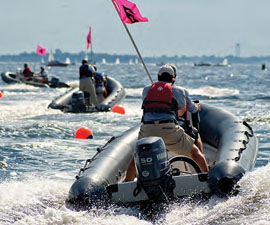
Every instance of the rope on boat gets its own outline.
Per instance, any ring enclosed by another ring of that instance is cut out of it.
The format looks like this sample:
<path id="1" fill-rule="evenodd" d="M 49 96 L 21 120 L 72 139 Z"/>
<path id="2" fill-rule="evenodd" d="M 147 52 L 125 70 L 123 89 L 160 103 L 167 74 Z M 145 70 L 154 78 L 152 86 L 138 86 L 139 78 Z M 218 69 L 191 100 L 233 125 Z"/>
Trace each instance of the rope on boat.
<path id="1" fill-rule="evenodd" d="M 243 147 L 238 150 L 238 154 L 239 154 L 236 158 L 235 156 L 235 161 L 239 161 L 240 159 L 240 157 L 243 151 L 247 148 L 247 144 L 248 144 L 250 140 L 251 139 L 249 138 L 254 136 L 254 133 L 252 129 L 249 124 L 245 121 L 243 121 L 243 125 L 244 125 L 249 128 L 249 129 L 251 132 L 251 134 L 247 131 L 244 132 L 244 134 L 247 138 L 247 140 L 243 140 L 242 142 L 244 146 L 245 147 Z"/>
<path id="2" fill-rule="evenodd" d="M 249 136 L 252 137 L 254 136 L 254 134 L 253 130 L 250 126 L 246 121 L 243 121 L 243 125 L 244 125 L 249 128 L 249 129 L 251 132 L 251 134 L 248 133 Z"/>
<path id="3" fill-rule="evenodd" d="M 98 154 L 102 152 L 110 142 L 111 142 L 115 139 L 117 138 L 114 136 L 112 136 L 110 140 L 103 146 L 102 147 L 98 147 L 97 150 L 96 154 L 91 158 L 86 160 L 84 167 L 80 169 L 78 175 L 74 178 L 78 179 L 79 179 L 79 178 L 83 172 L 87 169 L 92 162 L 96 158 Z"/>

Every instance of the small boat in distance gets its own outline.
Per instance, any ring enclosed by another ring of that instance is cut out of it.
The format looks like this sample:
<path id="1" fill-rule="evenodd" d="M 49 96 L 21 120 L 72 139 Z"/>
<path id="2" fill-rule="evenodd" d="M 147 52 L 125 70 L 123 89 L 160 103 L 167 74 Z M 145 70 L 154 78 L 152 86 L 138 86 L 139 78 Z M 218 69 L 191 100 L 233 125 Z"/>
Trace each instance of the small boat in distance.
<path id="1" fill-rule="evenodd" d="M 120 64 L 120 59 L 118 58 L 116 58 L 115 63 L 116 65 Z"/>
<path id="2" fill-rule="evenodd" d="M 227 67 L 228 67 L 232 66 L 228 63 L 227 57 L 226 59 L 225 57 L 222 63 L 214 64 L 213 66 Z"/>
<path id="3" fill-rule="evenodd" d="M 19 70 L 15 73 L 9 72 L 5 72 L 1 73 L 2 80 L 8 84 L 24 83 L 25 84 L 37 87 L 57 88 L 69 88 L 70 86 L 69 84 L 60 81 L 59 78 L 55 77 L 51 77 L 51 79 L 46 82 L 42 83 L 35 79 L 35 75 L 31 80 L 26 80 L 22 78 L 22 74 L 21 76 L 22 71 Z"/>
<path id="4" fill-rule="evenodd" d="M 111 77 L 106 76 L 106 84 L 107 96 L 99 101 L 99 104 L 96 108 L 95 106 L 86 104 L 85 99 L 87 97 L 85 92 L 80 91 L 78 87 L 72 88 L 60 96 L 55 99 L 49 104 L 48 108 L 60 110 L 66 113 L 88 113 L 103 112 L 107 112 L 111 111 L 113 107 L 121 103 L 124 99 L 126 95 L 126 92 L 123 86 L 116 80 Z"/>
<path id="5" fill-rule="evenodd" d="M 194 63 L 194 66 L 200 66 L 200 67 L 204 66 L 209 67 L 211 66 L 216 67 L 214 66 L 219 67 L 229 67 L 231 66 L 228 62 L 227 58 L 224 58 L 223 62 L 221 63 L 214 64 L 210 63 L 203 63 L 205 62 L 201 63 Z"/>
<path id="6" fill-rule="evenodd" d="M 194 63 L 194 66 L 211 66 L 211 64 L 209 63 Z"/>
<path id="7" fill-rule="evenodd" d="M 61 62 L 61 61 L 55 59 L 53 55 L 52 51 L 51 49 L 49 54 L 48 61 L 49 62 L 45 65 L 47 66 L 53 67 L 52 66 L 58 67 L 56 66 L 61 67 L 65 67 L 69 65 L 70 65 L 70 59 L 68 58 L 67 57 L 65 62 Z"/>
<path id="8" fill-rule="evenodd" d="M 105 58 L 102 58 L 101 64 L 106 64 L 107 63 Z"/>

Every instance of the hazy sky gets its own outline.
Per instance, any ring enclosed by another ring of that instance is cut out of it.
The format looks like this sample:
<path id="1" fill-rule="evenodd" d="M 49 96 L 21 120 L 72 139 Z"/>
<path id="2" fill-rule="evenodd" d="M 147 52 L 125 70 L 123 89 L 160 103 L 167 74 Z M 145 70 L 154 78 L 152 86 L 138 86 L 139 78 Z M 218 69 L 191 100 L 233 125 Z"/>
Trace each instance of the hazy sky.
<path id="1" fill-rule="evenodd" d="M 198 55 L 214 55 L 221 56 L 235 54 L 235 43 L 241 43 L 241 56 L 251 56 L 270 55 L 270 0 L 135 0 L 131 1 L 136 3 L 142 15 L 149 18 L 149 23 L 139 23 L 128 26 L 140 51 L 142 56 L 179 55 L 193 56 Z M 90 25 L 92 29 L 93 51 L 99 53 L 122 54 L 136 54 L 128 36 L 115 10 L 111 0 L 0 0 L 0 55 L 35 51 L 37 44 L 41 44 L 47 48 L 54 50 L 58 48 L 66 52 L 78 52 L 86 50 L 86 37 Z"/>

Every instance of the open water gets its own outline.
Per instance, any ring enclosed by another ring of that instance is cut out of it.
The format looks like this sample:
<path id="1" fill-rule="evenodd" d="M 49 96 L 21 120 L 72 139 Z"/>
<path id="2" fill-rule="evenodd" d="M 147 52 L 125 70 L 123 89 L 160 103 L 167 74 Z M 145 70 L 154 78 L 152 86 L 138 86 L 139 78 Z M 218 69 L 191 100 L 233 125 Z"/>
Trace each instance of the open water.
<path id="1" fill-rule="evenodd" d="M 125 115 L 112 113 L 80 114 L 65 114 L 60 111 L 46 108 L 52 100 L 67 90 L 61 89 L 38 88 L 21 84 L 9 85 L 0 80 L 0 90 L 4 96 L 0 100 L 0 224 L 23 224 L 27 225 L 66 224 L 178 224 L 270 224 L 270 167 L 268 163 L 270 156 L 270 71 L 261 71 L 261 65 L 255 64 L 236 64 L 229 67 L 195 67 L 190 64 L 179 64 L 177 84 L 186 87 L 194 99 L 198 99 L 202 102 L 225 109 L 246 120 L 252 126 L 259 141 L 259 153 L 255 170 L 246 174 L 240 182 L 241 191 L 239 195 L 225 199 L 214 196 L 205 201 L 190 199 L 172 203 L 161 214 L 157 214 L 154 220 L 150 220 L 146 217 L 136 208 L 124 208 L 112 206 L 108 209 L 99 209 L 88 212 L 84 211 L 78 212 L 69 210 L 65 206 L 65 202 L 69 189 L 85 160 L 95 154 L 97 148 L 107 142 L 112 136 L 116 136 L 140 122 L 141 114 L 141 89 L 150 82 L 144 71 L 142 66 L 125 64 L 113 65 L 98 65 L 99 71 L 111 76 L 120 81 L 127 91 L 127 95 L 122 105 L 126 111 Z M 74 65 L 66 68 L 52 68 L 49 72 L 51 76 L 55 76 L 66 82 L 73 82 L 78 80 L 78 66 Z M 83 140 L 75 139 L 74 135 L 77 129 L 83 126 L 90 128 L 94 135 L 94 139 Z M 15 72 L 18 67 L 23 67 L 22 63 L 0 62 L 0 72 L 8 71 Z M 147 65 L 155 82 L 158 69 L 157 65 Z M 29 63 L 31 69 L 39 72 L 38 64 Z"/>

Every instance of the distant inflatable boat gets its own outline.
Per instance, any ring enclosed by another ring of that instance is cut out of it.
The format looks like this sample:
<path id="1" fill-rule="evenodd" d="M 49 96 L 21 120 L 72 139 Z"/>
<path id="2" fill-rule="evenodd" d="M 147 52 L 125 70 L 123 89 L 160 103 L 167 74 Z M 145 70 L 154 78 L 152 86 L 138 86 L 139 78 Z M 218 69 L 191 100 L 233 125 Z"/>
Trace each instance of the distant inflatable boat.
<path id="1" fill-rule="evenodd" d="M 58 78 L 54 77 L 51 78 L 51 80 L 45 83 L 41 83 L 33 80 L 26 81 L 26 80 L 19 79 L 17 75 L 15 73 L 9 72 L 3 72 L 1 75 L 3 81 L 9 84 L 22 83 L 29 85 L 35 86 L 38 87 L 56 88 L 68 88 L 70 87 L 67 83 L 61 82 L 60 81 Z"/>
<path id="2" fill-rule="evenodd" d="M 48 108 L 56 109 L 61 110 L 64 112 L 77 113 L 87 113 L 110 111 L 115 106 L 121 103 L 124 99 L 126 94 L 125 90 L 119 82 L 114 79 L 110 77 L 107 77 L 106 88 L 107 92 L 107 96 L 101 101 L 97 107 L 92 106 L 88 105 L 85 104 L 85 93 L 81 91 L 80 92 L 78 87 L 74 88 L 71 89 L 62 95 L 55 99 L 49 104 Z"/>
<path id="3" fill-rule="evenodd" d="M 198 66 L 203 67 L 201 66 L 211 67 L 209 66 L 218 67 L 231 67 L 231 64 L 229 64 L 227 59 L 225 58 L 222 63 L 213 64 L 209 63 L 194 63 L 194 66 Z"/>
<path id="4" fill-rule="evenodd" d="M 140 125 L 134 127 L 126 131 L 118 137 L 114 137 L 102 147 L 97 149 L 97 153 L 90 159 L 86 160 L 85 166 L 80 170 L 76 180 L 71 187 L 66 202 L 67 206 L 74 209 L 78 209 L 91 206 L 96 204 L 117 203 L 123 204 L 138 203 L 142 203 L 159 200 L 159 201 L 199 194 L 216 194 L 222 196 L 228 195 L 235 191 L 236 184 L 246 172 L 253 170 L 256 160 L 258 152 L 258 141 L 252 129 L 247 122 L 241 120 L 230 113 L 221 109 L 204 104 L 201 104 L 200 119 L 200 132 L 204 147 L 204 154 L 210 169 L 209 173 L 202 173 L 198 165 L 190 158 L 186 156 L 168 156 L 162 139 L 157 137 L 151 137 L 137 140 Z M 127 167 L 134 153 L 137 173 L 137 180 L 130 182 L 123 182 L 125 178 Z"/>

